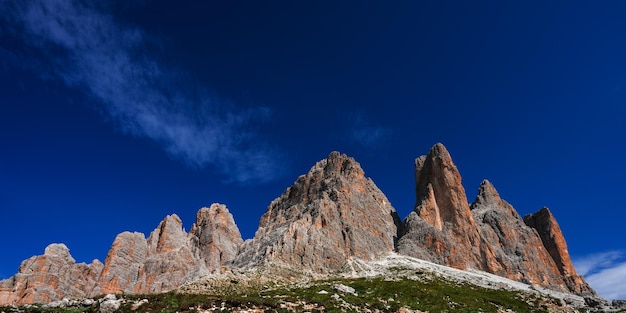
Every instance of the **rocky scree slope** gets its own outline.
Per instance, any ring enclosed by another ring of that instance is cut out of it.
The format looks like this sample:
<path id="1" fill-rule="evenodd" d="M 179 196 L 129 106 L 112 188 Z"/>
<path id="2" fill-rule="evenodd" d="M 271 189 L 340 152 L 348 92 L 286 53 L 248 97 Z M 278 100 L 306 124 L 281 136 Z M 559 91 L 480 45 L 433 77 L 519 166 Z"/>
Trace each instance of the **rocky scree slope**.
<path id="1" fill-rule="evenodd" d="M 174 289 L 197 278 L 228 269 L 261 270 L 275 278 L 295 272 L 313 277 L 321 277 L 334 273 L 353 260 L 369 261 L 387 253 L 393 252 L 464 270 L 480 270 L 533 285 L 589 297 L 598 296 L 576 272 L 569 258 L 564 238 L 552 214 L 546 208 L 522 220 L 512 207 L 501 198 L 491 183 L 484 181 L 474 202 L 468 205 L 460 174 L 445 147 L 437 143 L 428 154 L 415 159 L 416 204 L 413 212 L 402 222 L 385 196 L 353 158 L 333 151 L 326 159 L 316 163 L 307 174 L 303 175 L 266 209 L 254 238 L 244 242 L 232 217 L 224 205 L 215 204 L 198 212 L 196 222 L 188 234 L 182 228 L 182 223 L 176 215 L 166 217 L 147 239 L 140 233 L 124 232 L 116 237 L 104 263 L 76 264 L 64 245 L 50 245 L 42 256 L 33 257 L 23 262 L 15 276 L 0 282 L 0 305 L 50 302 L 64 298 L 79 298 L 108 293 L 158 293 Z"/>

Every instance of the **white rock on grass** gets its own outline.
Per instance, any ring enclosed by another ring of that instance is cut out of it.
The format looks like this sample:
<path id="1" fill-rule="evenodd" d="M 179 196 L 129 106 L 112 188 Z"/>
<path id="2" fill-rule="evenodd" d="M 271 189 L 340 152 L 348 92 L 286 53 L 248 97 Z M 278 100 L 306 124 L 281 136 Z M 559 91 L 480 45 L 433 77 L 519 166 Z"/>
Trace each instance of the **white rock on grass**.
<path id="1" fill-rule="evenodd" d="M 341 284 L 335 284 L 334 286 L 333 284 L 333 289 L 340 292 L 344 293 L 348 293 L 356 296 L 357 294 L 355 289 L 351 287 Z"/>
<path id="2" fill-rule="evenodd" d="M 100 304 L 99 313 L 112 313 L 119 309 L 121 305 L 122 300 L 113 299 L 109 299 L 104 301 Z"/>
<path id="3" fill-rule="evenodd" d="M 132 304 L 131 309 L 131 310 L 135 311 L 136 310 L 141 306 L 149 302 L 148 301 L 147 299 L 143 299 L 138 301 L 137 301 Z"/>

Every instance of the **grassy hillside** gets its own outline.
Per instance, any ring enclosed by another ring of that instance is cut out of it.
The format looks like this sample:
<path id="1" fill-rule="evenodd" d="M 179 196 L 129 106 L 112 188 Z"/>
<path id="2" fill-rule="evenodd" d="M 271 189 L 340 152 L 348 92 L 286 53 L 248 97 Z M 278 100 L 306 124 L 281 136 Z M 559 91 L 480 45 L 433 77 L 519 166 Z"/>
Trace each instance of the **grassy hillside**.
<path id="1" fill-rule="evenodd" d="M 232 288 L 211 294 L 196 294 L 173 292 L 151 295 L 117 295 L 119 307 L 115 312 L 352 312 L 519 312 L 585 312 L 590 309 L 578 310 L 566 306 L 559 300 L 524 292 L 484 288 L 464 283 L 448 281 L 428 273 L 416 272 L 424 279 L 414 280 L 403 278 L 383 277 L 321 280 L 304 283 L 294 283 L 271 286 Z M 100 298 L 90 305 L 77 303 L 66 307 L 28 306 L 16 308 L 10 307 L 0 308 L 1 312 L 93 312 L 106 311 L 105 298 Z M 238 286 L 238 281 L 231 281 L 230 286 Z"/>

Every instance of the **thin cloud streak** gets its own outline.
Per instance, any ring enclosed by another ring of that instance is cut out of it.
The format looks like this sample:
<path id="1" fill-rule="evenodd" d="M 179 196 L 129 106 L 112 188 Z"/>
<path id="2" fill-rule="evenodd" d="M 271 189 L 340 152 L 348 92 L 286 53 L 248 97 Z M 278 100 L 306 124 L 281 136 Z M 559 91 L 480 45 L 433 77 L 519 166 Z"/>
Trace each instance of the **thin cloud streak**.
<path id="1" fill-rule="evenodd" d="M 578 273 L 579 274 L 584 276 L 595 272 L 603 268 L 609 267 L 617 261 L 622 258 L 623 254 L 621 251 L 606 251 L 608 252 L 597 253 L 573 260 L 573 262 Z"/>
<path id="2" fill-rule="evenodd" d="M 386 141 L 391 134 L 391 129 L 373 123 L 368 120 L 363 113 L 359 112 L 353 118 L 352 126 L 349 133 L 349 137 L 352 142 L 365 147 L 372 148 L 378 147 Z"/>
<path id="3" fill-rule="evenodd" d="M 614 265 L 610 268 L 606 268 L 594 274 L 588 276 L 586 279 L 591 286 L 602 296 L 608 299 L 614 300 L 615 299 L 626 299 L 626 288 L 624 288 L 626 279 L 626 262 L 622 262 Z"/>
<path id="4" fill-rule="evenodd" d="M 5 24 L 6 32 L 28 47 L 27 55 L 39 66 L 31 66 L 42 78 L 62 81 L 67 86 L 83 90 L 99 103 L 99 109 L 114 121 L 125 132 L 138 137 L 147 137 L 161 145 L 170 155 L 193 167 L 202 168 L 208 166 L 218 170 L 230 181 L 242 183 L 261 182 L 273 179 L 278 175 L 277 152 L 257 138 L 250 126 L 267 120 L 271 112 L 266 108 L 242 109 L 213 95 L 171 68 L 162 65 L 150 56 L 147 35 L 140 30 L 117 22 L 103 5 L 71 0 L 41 0 L 37 1 L 0 2 L 0 23 Z"/>
<path id="5" fill-rule="evenodd" d="M 606 252 L 594 254 L 572 260 L 579 274 L 585 276 L 586 280 L 595 291 L 601 296 L 608 299 L 626 299 L 626 288 L 623 287 L 626 280 L 626 260 L 624 260 L 624 253 L 621 251 L 608 251 Z"/>

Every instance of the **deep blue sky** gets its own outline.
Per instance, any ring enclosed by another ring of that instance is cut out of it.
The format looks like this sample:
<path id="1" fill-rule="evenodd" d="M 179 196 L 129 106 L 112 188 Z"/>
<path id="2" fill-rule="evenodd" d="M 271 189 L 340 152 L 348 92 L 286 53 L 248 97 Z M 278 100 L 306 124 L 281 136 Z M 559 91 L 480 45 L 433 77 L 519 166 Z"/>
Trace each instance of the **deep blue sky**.
<path id="1" fill-rule="evenodd" d="M 32 1 L 0 0 L 0 250 L 0 279 L 14 275 L 22 260 L 42 252 L 49 243 L 64 242 L 78 262 L 103 259 L 116 234 L 128 230 L 149 234 L 167 214 L 177 213 L 189 230 L 198 208 L 218 202 L 228 205 L 245 239 L 252 238 L 265 207 L 298 177 L 334 149 L 355 157 L 404 218 L 414 206 L 413 160 L 439 141 L 446 145 L 461 173 L 471 203 L 481 180 L 487 177 L 522 216 L 547 205 L 558 219 L 578 268 L 605 297 L 626 297 L 622 283 L 626 277 L 626 245 L 623 231 L 626 166 L 626 2 L 531 1 L 526 3 L 445 1 L 409 1 L 393 4 L 364 1 L 320 1 L 308 3 L 289 1 L 115 1 L 95 7 L 75 0 Z"/>

